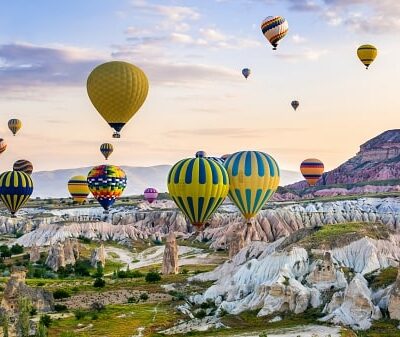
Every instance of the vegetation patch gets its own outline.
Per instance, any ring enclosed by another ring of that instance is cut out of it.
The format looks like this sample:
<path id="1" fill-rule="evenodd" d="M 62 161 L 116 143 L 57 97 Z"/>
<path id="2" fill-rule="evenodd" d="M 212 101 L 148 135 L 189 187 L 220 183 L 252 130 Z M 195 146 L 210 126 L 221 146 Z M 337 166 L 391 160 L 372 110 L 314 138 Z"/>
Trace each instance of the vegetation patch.
<path id="1" fill-rule="evenodd" d="M 398 268 L 394 267 L 390 267 L 383 269 L 379 272 L 374 272 L 367 274 L 363 277 L 368 281 L 370 287 L 374 290 L 376 290 L 380 288 L 384 288 L 390 285 L 396 281 L 397 276 L 398 272 Z"/>

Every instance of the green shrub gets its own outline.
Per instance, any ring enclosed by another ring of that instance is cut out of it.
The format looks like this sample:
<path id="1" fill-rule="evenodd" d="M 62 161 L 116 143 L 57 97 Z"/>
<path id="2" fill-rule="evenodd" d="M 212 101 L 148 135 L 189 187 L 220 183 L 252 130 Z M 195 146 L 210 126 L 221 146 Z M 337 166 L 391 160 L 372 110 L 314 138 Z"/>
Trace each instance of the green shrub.
<path id="1" fill-rule="evenodd" d="M 79 320 L 84 318 L 87 314 L 87 312 L 80 309 L 78 309 L 74 311 L 74 313 L 76 320 Z"/>
<path id="2" fill-rule="evenodd" d="M 195 319 L 196 318 L 201 319 L 205 317 L 206 317 L 206 311 L 202 309 L 198 311 L 194 314 Z"/>
<path id="3" fill-rule="evenodd" d="M 44 324 L 47 328 L 51 326 L 52 320 L 50 316 L 46 314 L 47 315 L 42 315 L 40 318 L 40 323 Z"/>
<path id="4" fill-rule="evenodd" d="M 140 294 L 140 298 L 142 301 L 146 301 L 150 298 L 149 297 L 148 293 L 145 292 Z"/>
<path id="5" fill-rule="evenodd" d="M 157 272 L 155 271 L 151 271 L 147 273 L 145 277 L 146 282 L 151 283 L 155 283 L 161 280 L 161 275 Z"/>
<path id="6" fill-rule="evenodd" d="M 67 306 L 62 304 L 55 304 L 54 308 L 56 312 L 62 312 L 67 311 Z"/>
<path id="7" fill-rule="evenodd" d="M 59 289 L 55 291 L 54 290 L 53 295 L 54 299 L 61 299 L 68 298 L 70 297 L 70 293 L 67 291 L 63 289 Z"/>
<path id="8" fill-rule="evenodd" d="M 104 287 L 106 283 L 104 279 L 100 278 L 96 278 L 93 284 L 94 287 L 97 288 L 102 288 Z"/>

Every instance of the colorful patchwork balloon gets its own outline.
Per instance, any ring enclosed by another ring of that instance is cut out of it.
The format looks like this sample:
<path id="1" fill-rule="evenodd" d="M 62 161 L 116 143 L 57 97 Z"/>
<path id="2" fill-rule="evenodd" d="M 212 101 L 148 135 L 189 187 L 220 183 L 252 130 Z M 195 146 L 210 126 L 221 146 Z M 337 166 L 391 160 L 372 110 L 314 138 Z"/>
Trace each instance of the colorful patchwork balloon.
<path id="1" fill-rule="evenodd" d="M 106 214 L 107 214 L 110 207 L 114 204 L 115 200 L 119 198 L 122 194 L 127 184 L 127 180 L 125 172 L 121 168 L 117 166 L 111 165 L 100 165 L 92 168 L 88 175 L 87 180 L 90 191 L 104 209 Z"/>
<path id="2" fill-rule="evenodd" d="M 33 191 L 33 183 L 31 177 L 27 174 L 23 172 L 19 171 L 8 171 L 0 174 L 0 197 L 3 202 L 11 213 L 13 218 L 15 217 L 15 213 L 27 202 Z"/>

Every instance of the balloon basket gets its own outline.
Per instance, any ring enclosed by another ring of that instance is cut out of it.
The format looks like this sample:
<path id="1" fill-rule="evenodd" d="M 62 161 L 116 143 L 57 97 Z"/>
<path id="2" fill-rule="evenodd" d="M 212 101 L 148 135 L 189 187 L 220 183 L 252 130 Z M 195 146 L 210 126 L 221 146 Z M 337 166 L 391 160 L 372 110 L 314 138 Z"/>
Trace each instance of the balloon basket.
<path id="1" fill-rule="evenodd" d="M 121 137 L 120 133 L 116 132 L 115 132 L 112 137 L 115 138 L 121 138 Z"/>

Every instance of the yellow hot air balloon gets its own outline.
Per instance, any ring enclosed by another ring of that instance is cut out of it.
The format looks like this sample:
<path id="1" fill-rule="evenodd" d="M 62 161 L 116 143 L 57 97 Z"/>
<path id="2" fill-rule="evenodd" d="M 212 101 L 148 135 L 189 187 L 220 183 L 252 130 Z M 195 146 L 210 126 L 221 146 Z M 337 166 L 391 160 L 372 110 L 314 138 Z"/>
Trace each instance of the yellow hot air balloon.
<path id="1" fill-rule="evenodd" d="M 82 175 L 76 175 L 78 176 L 73 176 L 68 182 L 68 190 L 72 197 L 73 197 L 73 201 L 78 203 L 81 204 L 85 202 L 87 197 L 88 196 L 90 192 L 87 181 L 87 177 Z"/>
<path id="2" fill-rule="evenodd" d="M 360 46 L 357 50 L 357 55 L 360 60 L 366 67 L 366 69 L 368 69 L 370 65 L 375 59 L 378 53 L 377 48 L 372 45 L 367 44 Z"/>
<path id="3" fill-rule="evenodd" d="M 205 223 L 221 204 L 227 196 L 229 188 L 229 182 L 228 175 L 224 167 L 216 161 L 203 157 L 202 150 L 197 154 L 197 158 L 192 158 L 184 159 L 175 164 L 171 169 L 168 176 L 168 187 L 169 193 L 176 204 L 184 214 L 188 217 L 190 221 L 198 230 L 202 229 Z"/>
<path id="4" fill-rule="evenodd" d="M 119 138 L 121 130 L 140 108 L 144 102 L 147 96 L 149 86 L 147 78 L 144 72 L 137 67 L 129 63 L 120 61 L 112 61 L 97 66 L 90 74 L 87 80 L 87 92 L 92 103 L 100 114 L 115 131 L 113 138 Z"/>
<path id="5" fill-rule="evenodd" d="M 257 151 L 242 151 L 233 154 L 226 159 L 224 165 L 228 173 L 230 185 L 229 192 L 229 197 L 239 209 L 249 225 L 251 224 L 250 220 L 254 217 L 274 193 L 278 187 L 280 178 L 280 174 L 278 165 L 272 157 L 265 153 Z"/>
<path id="6" fill-rule="evenodd" d="M 17 132 L 21 129 L 22 125 L 22 122 L 18 119 L 10 119 L 8 122 L 8 126 L 10 130 L 13 134 L 15 136 Z"/>
<path id="7" fill-rule="evenodd" d="M 308 158 L 310 159 L 306 159 L 301 163 L 300 167 L 300 170 L 303 176 L 306 180 L 309 185 L 312 186 L 316 185 L 318 181 L 321 177 L 324 171 L 324 165 L 319 159 L 313 158 Z"/>

